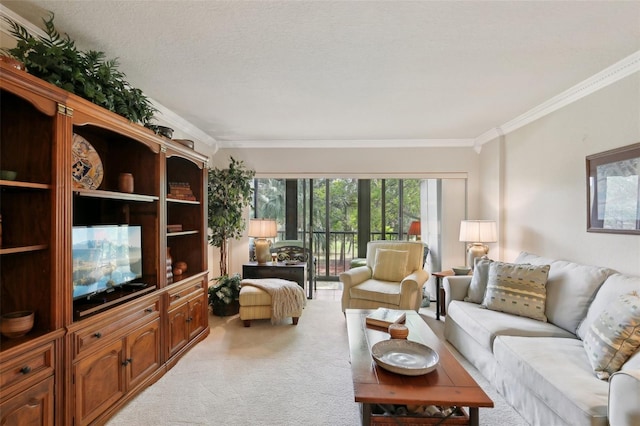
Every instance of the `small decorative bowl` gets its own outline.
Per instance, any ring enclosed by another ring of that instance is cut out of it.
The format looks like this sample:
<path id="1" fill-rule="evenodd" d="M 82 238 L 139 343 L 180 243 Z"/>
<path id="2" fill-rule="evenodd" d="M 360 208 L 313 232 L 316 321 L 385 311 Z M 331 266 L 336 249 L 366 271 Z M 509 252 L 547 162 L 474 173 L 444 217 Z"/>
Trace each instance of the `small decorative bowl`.
<path id="1" fill-rule="evenodd" d="M 191 149 L 194 149 L 194 142 L 193 140 L 183 139 L 173 139 L 173 141 L 178 143 Z"/>
<path id="2" fill-rule="evenodd" d="M 25 335 L 31 330 L 34 324 L 34 311 L 18 311 L 6 314 L 5 314 L 0 317 L 0 331 L 5 337 L 12 338 L 17 338 Z"/>
<path id="3" fill-rule="evenodd" d="M 391 339 L 405 339 L 408 337 L 409 331 L 407 327 L 405 325 L 401 324 L 394 323 L 389 326 L 388 329 Z"/>
<path id="4" fill-rule="evenodd" d="M 455 275 L 468 275 L 468 274 L 471 270 L 471 268 L 463 266 L 458 266 L 460 267 L 453 267 L 452 269 Z"/>
<path id="5" fill-rule="evenodd" d="M 0 170 L 0 180 L 6 180 L 11 181 L 15 180 L 17 176 L 17 172 L 16 171 L 4 170 Z"/>
<path id="6" fill-rule="evenodd" d="M 174 129 L 164 126 L 157 126 L 157 133 L 160 135 L 168 138 L 171 139 L 173 134 Z"/>

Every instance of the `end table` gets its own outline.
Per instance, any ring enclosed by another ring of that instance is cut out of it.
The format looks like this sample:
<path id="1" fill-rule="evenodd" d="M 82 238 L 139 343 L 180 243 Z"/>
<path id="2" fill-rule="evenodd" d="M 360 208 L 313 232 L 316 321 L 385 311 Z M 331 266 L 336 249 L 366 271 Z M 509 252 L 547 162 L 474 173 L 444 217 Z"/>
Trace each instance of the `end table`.
<path id="1" fill-rule="evenodd" d="M 441 315 L 446 316 L 445 297 L 445 291 L 442 285 L 442 279 L 449 276 L 453 276 L 456 274 L 451 270 L 445 270 L 447 271 L 433 272 L 432 275 L 436 277 L 437 288 L 436 291 L 436 319 L 439 320 Z"/>

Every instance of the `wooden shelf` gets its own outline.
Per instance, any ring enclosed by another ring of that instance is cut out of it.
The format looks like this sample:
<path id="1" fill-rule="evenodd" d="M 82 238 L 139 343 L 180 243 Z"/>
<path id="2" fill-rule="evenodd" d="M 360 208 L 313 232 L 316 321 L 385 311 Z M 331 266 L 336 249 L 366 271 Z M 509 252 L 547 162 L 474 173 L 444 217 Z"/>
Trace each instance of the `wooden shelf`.
<path id="1" fill-rule="evenodd" d="M 168 196 L 167 195 L 166 201 L 169 203 L 189 204 L 194 205 L 200 205 L 200 201 L 186 200 L 171 198 Z"/>
<path id="2" fill-rule="evenodd" d="M 187 231 L 175 232 L 167 233 L 167 237 L 173 237 L 187 235 L 192 235 L 197 234 L 200 232 L 196 230 L 190 230 L 192 231 Z"/>
<path id="3" fill-rule="evenodd" d="M 0 186 L 8 188 L 32 189 L 42 189 L 46 190 L 52 188 L 52 185 L 46 184 L 17 181 L 0 180 Z"/>
<path id="4" fill-rule="evenodd" d="M 0 248 L 0 255 L 9 254 L 22 253 L 38 251 L 47 249 L 49 245 L 43 244 L 39 245 L 22 246 L 16 247 L 6 247 Z"/>
<path id="5" fill-rule="evenodd" d="M 80 196 L 87 197 L 109 199 L 121 200 L 128 201 L 151 202 L 158 201 L 160 197 L 154 196 L 145 195 L 137 194 L 133 194 L 111 191 L 95 190 L 75 188 L 74 193 Z"/>

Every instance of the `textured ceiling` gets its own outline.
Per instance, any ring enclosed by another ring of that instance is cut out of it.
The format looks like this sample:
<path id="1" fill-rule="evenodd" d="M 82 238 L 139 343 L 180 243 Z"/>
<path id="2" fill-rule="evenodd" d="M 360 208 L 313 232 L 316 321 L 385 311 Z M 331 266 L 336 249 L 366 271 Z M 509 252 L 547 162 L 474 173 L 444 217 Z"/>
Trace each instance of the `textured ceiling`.
<path id="1" fill-rule="evenodd" d="M 306 141 L 310 144 L 337 143 L 346 145 L 365 140 L 385 140 L 392 144 L 408 140 L 473 139 L 531 109 L 624 58 L 640 50 L 640 2 L 512 1 L 258 1 L 2 1 L 5 6 L 39 26 L 47 11 L 54 11 L 56 28 L 69 34 L 79 47 L 105 51 L 109 57 L 117 57 L 130 83 L 225 146 L 241 141 Z"/>

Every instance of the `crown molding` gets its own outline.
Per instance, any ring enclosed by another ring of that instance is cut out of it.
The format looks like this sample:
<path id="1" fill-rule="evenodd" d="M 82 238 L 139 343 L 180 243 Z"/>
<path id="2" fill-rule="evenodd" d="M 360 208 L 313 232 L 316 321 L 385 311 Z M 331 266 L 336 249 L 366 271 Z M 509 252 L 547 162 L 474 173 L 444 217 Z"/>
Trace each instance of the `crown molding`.
<path id="1" fill-rule="evenodd" d="M 474 147 L 478 153 L 480 146 L 499 137 L 514 131 L 559 109 L 610 85 L 632 74 L 640 71 L 640 50 L 639 50 L 603 70 L 598 73 L 517 117 L 495 128 L 491 129 L 477 137 L 474 142 Z"/>
<path id="2" fill-rule="evenodd" d="M 231 141 L 217 141 L 221 148 L 237 149 L 275 148 L 291 149 L 308 148 L 330 148 L 334 149 L 343 148 L 430 148 L 439 147 L 457 148 L 474 147 L 474 139 L 367 139 L 365 140 L 253 140 Z"/>
<path id="3" fill-rule="evenodd" d="M 6 17 L 19 24 L 26 28 L 31 34 L 42 37 L 46 37 L 46 33 L 39 27 L 29 21 L 28 21 L 5 6 L 0 3 L 0 16 Z M 11 26 L 3 18 L 0 22 L 0 31 L 10 36 L 11 36 Z"/>

